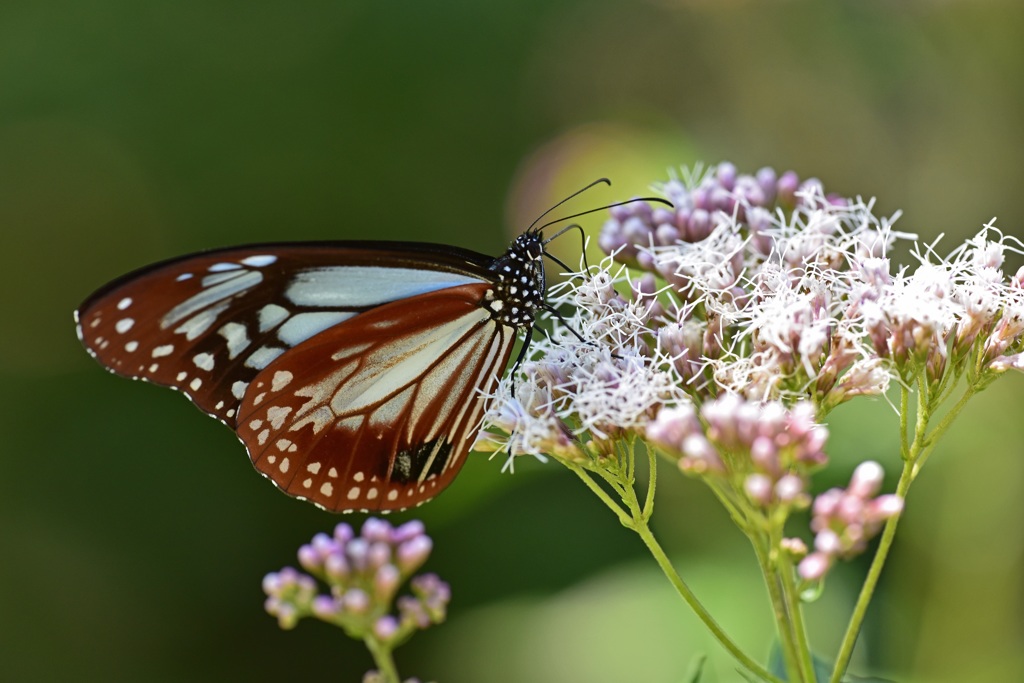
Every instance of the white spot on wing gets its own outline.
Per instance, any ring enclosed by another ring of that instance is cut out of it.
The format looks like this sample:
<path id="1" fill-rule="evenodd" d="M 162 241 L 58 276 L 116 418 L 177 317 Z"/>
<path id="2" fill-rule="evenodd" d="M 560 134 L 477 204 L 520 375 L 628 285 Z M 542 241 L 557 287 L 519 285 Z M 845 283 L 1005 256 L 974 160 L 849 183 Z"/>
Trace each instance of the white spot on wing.
<path id="1" fill-rule="evenodd" d="M 254 267 L 263 267 L 275 263 L 278 259 L 278 257 L 273 255 L 255 255 L 245 258 L 240 262 L 243 264 Z"/>
<path id="2" fill-rule="evenodd" d="M 137 341 L 133 340 L 126 343 L 124 347 L 127 352 L 131 353 L 137 350 L 139 345 Z"/>
<path id="3" fill-rule="evenodd" d="M 115 329 L 119 334 L 123 334 L 129 331 L 133 326 L 135 321 L 131 318 L 125 318 L 118 321 L 115 325 Z"/>
<path id="4" fill-rule="evenodd" d="M 288 310 L 278 305 L 270 303 L 261 308 L 258 314 L 259 320 L 259 331 L 264 332 L 278 325 L 290 315 Z"/>
<path id="5" fill-rule="evenodd" d="M 233 360 L 250 344 L 250 340 L 248 339 L 246 327 L 242 324 L 235 322 L 228 322 L 218 329 L 218 334 L 226 340 L 229 358 Z"/>
<path id="6" fill-rule="evenodd" d="M 203 277 L 201 283 L 203 287 L 207 287 L 229 281 L 242 275 L 243 271 L 239 270 L 224 272 L 219 272 L 209 275 Z"/>
<path id="7" fill-rule="evenodd" d="M 272 390 L 276 392 L 279 391 L 288 385 L 293 380 L 293 374 L 289 371 L 282 370 L 275 372 L 272 382 Z"/>
<path id="8" fill-rule="evenodd" d="M 359 497 L 360 493 L 360 487 L 353 487 L 348 491 L 347 498 L 350 500 L 354 500 Z"/>
<path id="9" fill-rule="evenodd" d="M 202 380 L 196 376 L 191 382 L 189 386 L 193 391 L 197 391 L 201 388 L 202 384 Z"/>
<path id="10" fill-rule="evenodd" d="M 125 297 L 118 302 L 117 306 L 118 310 L 125 310 L 131 305 L 133 301 L 131 297 Z"/>
<path id="11" fill-rule="evenodd" d="M 211 266 L 208 269 L 209 272 L 220 272 L 240 269 L 241 265 L 234 263 L 229 263 L 226 262 L 222 263 L 218 263 Z"/>
<path id="12" fill-rule="evenodd" d="M 406 268 L 384 268 L 369 266 L 337 266 L 311 269 L 299 273 L 286 290 L 285 295 L 292 303 L 302 306 L 341 308 L 369 306 L 402 299 L 415 295 L 465 284 L 480 283 L 480 278 L 440 271 Z"/>
<path id="13" fill-rule="evenodd" d="M 245 361 L 244 365 L 253 369 L 262 370 L 286 350 L 284 348 L 263 346 L 252 353 Z"/>
<path id="14" fill-rule="evenodd" d="M 289 406 L 273 406 L 267 410 L 267 418 L 271 425 L 275 430 L 279 430 L 287 416 L 292 412 L 293 408 Z"/>
<path id="15" fill-rule="evenodd" d="M 175 329 L 175 333 L 184 334 L 187 340 L 191 341 L 197 338 L 207 330 L 212 324 L 216 322 L 218 316 L 226 310 L 230 306 L 230 301 L 223 301 L 198 313 L 187 320 Z"/>
<path id="16" fill-rule="evenodd" d="M 197 354 L 193 358 L 193 363 L 199 368 L 210 372 L 214 367 L 214 356 L 211 354 L 206 352 Z"/>
<path id="17" fill-rule="evenodd" d="M 206 288 L 175 307 L 165 315 L 161 322 L 161 328 L 166 328 L 212 305 L 241 293 L 259 284 L 263 279 L 263 275 L 258 271 L 246 271 L 237 277 L 217 285 Z"/>
<path id="18" fill-rule="evenodd" d="M 307 465 L 307 469 L 310 473 L 314 474 L 318 473 L 321 467 L 321 462 L 314 462 L 316 463 L 311 463 Z"/>
<path id="19" fill-rule="evenodd" d="M 285 322 L 276 333 L 281 341 L 290 346 L 295 346 L 318 333 L 336 324 L 354 316 L 353 312 L 334 311 L 330 312 L 318 312 L 297 314 Z"/>
<path id="20" fill-rule="evenodd" d="M 236 398 L 240 400 L 244 397 L 244 393 L 248 387 L 248 382 L 239 381 L 235 381 L 232 385 L 231 389 L 232 395 Z"/>
<path id="21" fill-rule="evenodd" d="M 329 482 L 325 482 L 320 488 L 320 492 L 322 495 L 330 497 L 333 493 L 333 485 Z"/>

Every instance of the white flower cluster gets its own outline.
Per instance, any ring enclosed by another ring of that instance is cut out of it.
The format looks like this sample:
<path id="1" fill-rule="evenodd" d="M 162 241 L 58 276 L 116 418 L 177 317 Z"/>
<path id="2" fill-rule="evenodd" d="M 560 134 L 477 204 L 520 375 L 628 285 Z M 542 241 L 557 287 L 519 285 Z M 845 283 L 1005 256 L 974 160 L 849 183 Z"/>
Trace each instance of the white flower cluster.
<path id="1" fill-rule="evenodd" d="M 932 245 L 913 244 L 916 267 L 892 267 L 892 246 L 916 237 L 893 230 L 894 219 L 874 216 L 873 202 L 825 195 L 820 182 L 763 168 L 754 175 L 739 175 L 731 164 L 721 164 L 707 173 L 694 172 L 660 186 L 673 209 L 638 201 L 614 207 L 598 242 L 608 255 L 601 263 L 551 289 L 549 304 L 569 314 L 551 319 L 552 331 L 531 346 L 529 356 L 513 376 L 501 382 L 491 398 L 476 449 L 515 455 L 531 454 L 594 464 L 615 453 L 620 441 L 643 438 L 693 476 L 716 478 L 718 495 L 757 515 L 809 505 L 810 475 L 825 464 L 824 431 L 813 426 L 836 406 L 857 396 L 884 395 L 893 382 L 939 396 L 963 376 L 980 388 L 1007 369 L 1024 370 L 1024 269 L 1007 278 L 1002 269 L 1007 250 L 1022 252 L 1021 243 L 988 225 L 944 259 Z M 798 447 L 802 433 L 819 439 L 806 458 Z M 874 534 L 885 515 L 857 527 Z M 722 441 L 729 428 L 744 434 L 741 439 Z"/>
<path id="2" fill-rule="evenodd" d="M 551 289 L 550 304 L 573 312 L 564 320 L 555 318 L 550 335 L 534 343 L 515 380 L 502 382 L 493 396 L 482 441 L 515 455 L 523 453 L 569 455 L 625 433 L 640 433 L 661 407 L 733 393 L 754 401 L 813 402 L 821 415 L 854 396 L 884 394 L 893 380 L 909 383 L 922 370 L 934 379 L 944 373 L 950 353 L 962 361 L 976 351 L 976 372 L 1024 368 L 1021 337 L 1024 330 L 1024 272 L 1007 279 L 1001 270 L 1005 251 L 1020 246 L 989 225 L 943 260 L 931 246 L 915 248 L 919 266 L 893 273 L 889 255 L 894 242 L 914 237 L 892 229 L 894 218 L 875 217 L 872 202 L 827 196 L 816 179 L 800 183 L 792 172 L 778 176 L 768 168 L 746 177 L 724 163 L 706 174 L 694 173 L 661 186 L 676 207 L 672 210 L 639 202 L 614 208 L 599 241 L 611 254 L 597 266 Z"/>

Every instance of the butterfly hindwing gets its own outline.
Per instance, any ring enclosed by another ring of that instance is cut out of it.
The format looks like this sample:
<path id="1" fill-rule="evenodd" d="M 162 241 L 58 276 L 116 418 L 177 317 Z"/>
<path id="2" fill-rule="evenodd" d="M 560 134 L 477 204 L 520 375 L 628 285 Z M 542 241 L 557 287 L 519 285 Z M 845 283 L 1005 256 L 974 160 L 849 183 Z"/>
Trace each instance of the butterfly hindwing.
<path id="1" fill-rule="evenodd" d="M 477 284 L 455 287 L 386 304 L 329 329 L 280 357 L 255 378 L 240 407 L 237 432 L 247 447 L 255 467 L 291 495 L 306 498 L 329 510 L 401 509 L 424 502 L 446 487 L 461 468 L 483 408 L 480 391 L 488 391 L 506 366 L 515 338 L 512 329 L 494 322 L 480 304 L 489 285 Z"/>

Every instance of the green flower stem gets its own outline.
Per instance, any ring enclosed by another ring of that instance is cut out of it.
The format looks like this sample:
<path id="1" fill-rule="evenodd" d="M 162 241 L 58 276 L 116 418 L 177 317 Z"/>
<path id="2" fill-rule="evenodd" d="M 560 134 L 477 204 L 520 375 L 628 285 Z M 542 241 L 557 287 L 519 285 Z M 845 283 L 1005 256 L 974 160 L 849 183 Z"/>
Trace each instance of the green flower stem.
<path id="1" fill-rule="evenodd" d="M 905 461 L 909 459 L 910 455 L 910 444 L 908 440 L 908 426 L 909 400 L 910 390 L 906 387 L 901 387 L 901 396 L 899 416 L 900 426 L 901 459 Z"/>
<path id="2" fill-rule="evenodd" d="M 647 446 L 649 473 L 649 480 L 647 493 L 642 512 L 642 516 L 645 522 L 650 519 L 654 508 L 654 500 L 657 477 L 657 464 L 656 455 L 653 449 Z"/>
<path id="3" fill-rule="evenodd" d="M 809 641 L 803 617 L 803 609 L 795 579 L 795 571 L 790 560 L 784 556 L 778 564 L 778 570 L 779 578 L 787 605 L 787 610 L 790 618 L 796 652 L 800 659 L 800 668 L 805 680 L 811 682 L 815 681 L 813 660 Z M 778 547 L 777 543 L 774 547 Z"/>
<path id="4" fill-rule="evenodd" d="M 385 646 L 373 636 L 364 637 L 364 642 L 371 654 L 376 665 L 377 669 L 381 676 L 381 683 L 401 683 L 392 654 L 391 648 Z"/>
<path id="5" fill-rule="evenodd" d="M 647 546 L 667 578 L 687 604 L 701 620 L 720 644 L 741 664 L 749 671 L 763 680 L 772 683 L 784 683 L 743 652 L 711 615 L 677 573 L 640 513 L 637 505 L 634 511 L 635 530 Z"/>
<path id="6" fill-rule="evenodd" d="M 623 509 L 609 496 L 605 490 L 598 485 L 584 468 L 574 461 L 562 460 L 564 465 L 578 476 L 591 491 L 616 515 L 623 526 L 630 527 L 631 521 L 629 517 Z"/>
<path id="7" fill-rule="evenodd" d="M 849 665 L 862 623 L 890 549 L 902 514 L 898 514 L 890 518 L 885 524 L 879 545 L 862 588 L 846 631 L 844 635 L 831 678 L 829 683 L 840 683 Z M 905 461 L 895 494 L 904 499 L 913 480 L 914 461 L 912 460 Z"/>
<path id="8" fill-rule="evenodd" d="M 648 452 L 651 469 L 650 479 L 643 510 L 640 504 L 627 472 L 619 468 L 613 473 L 603 469 L 596 469 L 592 472 L 605 480 L 623 498 L 621 506 L 593 479 L 590 471 L 577 461 L 561 460 L 564 465 L 578 476 L 587 486 L 617 517 L 624 526 L 635 531 L 645 543 L 671 584 L 724 648 L 749 671 L 764 681 L 771 683 L 784 683 L 743 652 L 715 620 L 676 571 L 649 528 L 648 521 L 653 510 L 653 490 L 656 480 L 654 472 L 656 457 L 653 449 Z M 634 457 L 633 444 L 629 444 L 625 458 L 632 463 Z"/>
<path id="9" fill-rule="evenodd" d="M 915 465 L 914 476 L 916 477 L 924 463 L 928 458 L 934 446 L 942 435 L 948 429 L 967 403 L 978 391 L 977 387 L 972 385 L 967 388 L 963 395 L 957 403 L 939 422 L 935 429 L 925 437 L 921 452 L 915 460 Z"/>
<path id="10" fill-rule="evenodd" d="M 769 558 L 769 543 L 766 537 L 757 537 L 751 536 L 750 539 L 765 581 L 773 611 L 780 648 L 788 679 L 803 682 L 808 681 L 800 667 L 800 658 L 797 651 L 792 625 L 783 591 Z"/>
<path id="11" fill-rule="evenodd" d="M 830 683 L 839 683 L 846 671 L 865 615 L 892 543 L 902 514 L 892 517 L 886 522 L 879 545 L 860 593 L 841 645 Z M 895 493 L 905 501 L 910 486 L 941 436 L 951 426 L 966 404 L 979 391 L 978 384 L 971 384 L 958 402 L 940 421 L 931 433 L 925 434 L 930 415 L 925 414 L 924 401 L 919 402 L 914 441 L 904 459 L 904 465 Z M 903 411 L 900 421 L 905 421 L 906 401 L 903 401 Z"/>

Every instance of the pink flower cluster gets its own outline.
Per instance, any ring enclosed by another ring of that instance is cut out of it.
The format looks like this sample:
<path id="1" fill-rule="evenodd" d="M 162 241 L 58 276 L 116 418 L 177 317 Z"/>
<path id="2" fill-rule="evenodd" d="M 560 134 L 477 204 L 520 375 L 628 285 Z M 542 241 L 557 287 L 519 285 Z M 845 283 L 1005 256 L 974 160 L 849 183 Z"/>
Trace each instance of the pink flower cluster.
<path id="1" fill-rule="evenodd" d="M 405 640 L 413 632 L 444 620 L 450 595 L 449 586 L 433 574 L 414 576 L 410 583 L 412 594 L 396 598 L 399 588 L 424 564 L 432 549 L 432 540 L 425 534 L 422 522 L 412 521 L 396 527 L 380 519 L 368 518 L 358 535 L 345 523 L 337 524 L 332 535 L 318 534 L 298 551 L 299 563 L 311 576 L 290 567 L 264 577 L 263 588 L 268 597 L 264 606 L 269 614 L 277 617 L 282 628 L 293 628 L 302 617 L 313 616 L 339 626 L 355 637 L 373 637 L 378 641 L 392 646 Z M 328 594 L 318 594 L 315 577 L 330 586 Z M 390 613 L 392 603 L 397 605 L 397 616 Z"/>
<path id="2" fill-rule="evenodd" d="M 904 502 L 902 498 L 893 494 L 877 495 L 882 485 L 884 473 L 880 465 L 872 461 L 865 461 L 856 468 L 847 489 L 833 488 L 816 497 L 812 509 L 811 529 L 815 532 L 814 550 L 798 564 L 798 571 L 802 578 L 809 581 L 821 579 L 837 558 L 847 559 L 864 551 L 868 541 L 878 533 L 885 521 L 901 513 Z"/>
<path id="3" fill-rule="evenodd" d="M 806 492 L 809 473 L 825 463 L 827 459 L 823 449 L 828 435 L 827 429 L 814 421 L 814 406 L 805 401 L 787 410 L 779 401 L 762 404 L 745 401 L 732 393 L 703 404 L 698 420 L 697 412 L 689 405 L 662 409 L 646 430 L 647 440 L 679 459 L 679 468 L 686 473 L 719 475 L 730 481 L 740 481 L 749 501 L 765 509 L 779 504 L 803 508 L 810 502 Z"/>

